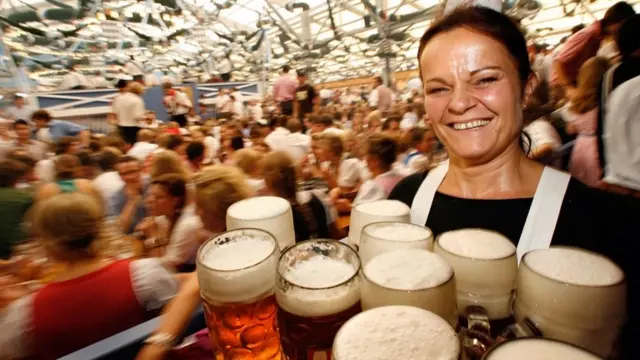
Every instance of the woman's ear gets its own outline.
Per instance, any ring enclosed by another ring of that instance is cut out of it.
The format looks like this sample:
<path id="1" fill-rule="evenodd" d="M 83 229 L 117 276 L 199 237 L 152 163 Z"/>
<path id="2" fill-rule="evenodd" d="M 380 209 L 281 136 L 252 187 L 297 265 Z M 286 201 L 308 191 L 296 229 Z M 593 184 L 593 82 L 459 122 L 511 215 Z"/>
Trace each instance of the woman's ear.
<path id="1" fill-rule="evenodd" d="M 525 85 L 524 92 L 523 103 L 523 107 L 526 107 L 526 104 L 528 104 L 530 99 L 531 99 L 532 95 L 540 83 L 540 82 L 535 72 L 532 72 L 527 81 Z"/>

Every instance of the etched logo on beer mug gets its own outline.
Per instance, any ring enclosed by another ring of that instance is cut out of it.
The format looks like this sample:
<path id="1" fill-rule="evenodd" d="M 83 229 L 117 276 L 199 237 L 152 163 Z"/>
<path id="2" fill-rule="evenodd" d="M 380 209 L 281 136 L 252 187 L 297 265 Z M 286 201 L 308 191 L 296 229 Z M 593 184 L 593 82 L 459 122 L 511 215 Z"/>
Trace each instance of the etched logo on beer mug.
<path id="1" fill-rule="evenodd" d="M 258 229 L 237 229 L 216 236 L 204 243 L 198 251 L 197 260 L 197 274 L 205 311 L 205 316 L 214 353 L 216 360 L 237 359 L 283 359 L 277 321 L 277 308 L 274 294 L 277 260 L 280 253 L 277 242 L 271 234 Z"/>
<path id="2" fill-rule="evenodd" d="M 335 335 L 342 324 L 360 311 L 360 279 L 358 273 L 360 269 L 360 260 L 354 249 L 347 245 L 333 240 L 307 240 L 285 250 L 279 261 L 276 294 L 280 331 L 284 351 L 289 360 L 319 360 L 332 358 L 331 350 Z"/>

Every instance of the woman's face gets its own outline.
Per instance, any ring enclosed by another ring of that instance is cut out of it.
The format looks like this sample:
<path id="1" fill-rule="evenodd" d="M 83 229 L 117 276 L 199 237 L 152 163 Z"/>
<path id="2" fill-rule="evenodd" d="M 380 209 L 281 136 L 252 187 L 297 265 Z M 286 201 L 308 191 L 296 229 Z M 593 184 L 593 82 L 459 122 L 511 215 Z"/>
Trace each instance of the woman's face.
<path id="1" fill-rule="evenodd" d="M 435 36 L 426 46 L 420 60 L 425 96 L 425 108 L 434 131 L 447 148 L 451 157 L 474 163 L 485 163 L 497 157 L 511 146 L 517 146 L 522 124 L 522 90 L 516 66 L 508 52 L 501 43 L 479 33 L 461 28 Z"/>
<path id="2" fill-rule="evenodd" d="M 323 162 L 327 161 L 331 161 L 333 157 L 327 145 L 323 143 L 319 143 L 321 144 L 318 144 L 317 150 L 314 155 L 315 155 L 318 161 Z"/>
<path id="3" fill-rule="evenodd" d="M 151 185 L 145 199 L 146 206 L 148 210 L 152 216 L 169 216 L 173 214 L 177 206 L 177 198 L 173 197 L 165 190 L 163 186 L 158 184 L 153 184 L 155 185 Z"/>

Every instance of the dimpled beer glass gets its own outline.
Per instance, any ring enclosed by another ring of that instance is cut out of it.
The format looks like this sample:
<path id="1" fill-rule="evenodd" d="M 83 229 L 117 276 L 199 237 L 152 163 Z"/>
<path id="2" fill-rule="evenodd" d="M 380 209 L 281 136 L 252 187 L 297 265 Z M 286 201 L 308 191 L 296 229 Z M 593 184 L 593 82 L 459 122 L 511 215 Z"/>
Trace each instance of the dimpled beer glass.
<path id="1" fill-rule="evenodd" d="M 276 282 L 276 268 L 280 252 L 275 238 L 267 232 L 257 229 L 235 229 L 213 237 L 202 245 L 197 254 L 197 274 L 209 333 L 216 360 L 249 359 L 283 359 L 277 323 L 277 308 L 274 294 Z"/>
<path id="2" fill-rule="evenodd" d="M 507 238 L 496 232 L 480 229 L 462 229 L 441 234 L 437 239 L 433 251 L 444 258 L 454 269 L 456 280 L 458 314 L 461 325 L 472 327 L 480 326 L 490 332 L 494 337 L 513 322 L 511 311 L 511 305 L 517 277 L 517 267 L 516 248 Z M 475 324 L 467 324 L 472 319 Z"/>
<path id="3" fill-rule="evenodd" d="M 523 338 L 502 343 L 490 349 L 482 359 L 485 360 L 538 360 L 542 359 L 547 360 L 602 360 L 601 358 L 585 350 L 570 344 L 550 339 L 536 338 Z"/>
<path id="4" fill-rule="evenodd" d="M 361 236 L 362 229 L 367 225 L 375 222 L 390 221 L 410 223 L 410 208 L 405 204 L 396 200 L 379 200 L 360 204 L 353 207 L 350 217 L 350 223 L 348 237 L 348 242 L 357 249 L 359 245 Z"/>
<path id="5" fill-rule="evenodd" d="M 422 249 L 431 251 L 433 247 L 433 235 L 430 229 L 422 226 L 400 222 L 385 221 L 370 224 L 365 226 L 362 231 L 359 246 L 359 254 L 364 266 L 375 256 L 384 252 L 406 249 Z"/>
<path id="6" fill-rule="evenodd" d="M 331 360 L 331 350 L 336 333 L 342 324 L 361 311 L 360 302 L 360 261 L 354 249 L 347 245 L 333 240 L 307 240 L 285 250 L 279 261 L 276 296 L 279 308 L 278 315 L 283 348 L 289 360 Z"/>
<path id="7" fill-rule="evenodd" d="M 614 354 L 614 345 L 626 318 L 626 284 L 623 271 L 612 261 L 598 254 L 581 249 L 566 247 L 550 247 L 552 248 L 532 251 L 526 254 L 522 259 L 518 276 L 518 283 L 514 307 L 516 321 L 529 320 L 541 331 L 544 337 L 564 341 L 586 349 L 606 358 Z"/>
<path id="8" fill-rule="evenodd" d="M 415 306 L 432 312 L 446 320 L 453 326 L 457 324 L 456 293 L 455 282 L 453 269 L 438 255 L 423 249 L 405 249 L 389 252 L 385 252 L 376 256 L 365 265 L 362 272 L 361 301 L 363 310 L 384 306 L 395 305 Z"/>
<path id="9" fill-rule="evenodd" d="M 338 332 L 334 341 L 333 354 L 336 360 L 458 360 L 460 352 L 460 343 L 455 331 L 447 321 L 428 311 L 413 306 L 385 306 L 362 312 L 346 322 Z"/>

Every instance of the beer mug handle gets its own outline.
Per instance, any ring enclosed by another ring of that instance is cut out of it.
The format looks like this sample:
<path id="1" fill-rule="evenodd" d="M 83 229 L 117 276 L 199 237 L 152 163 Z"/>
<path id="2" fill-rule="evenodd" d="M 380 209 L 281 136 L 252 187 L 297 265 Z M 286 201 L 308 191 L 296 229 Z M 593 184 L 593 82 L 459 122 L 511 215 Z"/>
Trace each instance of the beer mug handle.
<path id="1" fill-rule="evenodd" d="M 498 335 L 497 340 L 498 342 L 502 342 L 515 339 L 527 337 L 542 337 L 543 335 L 537 326 L 528 318 L 524 318 L 524 319 L 511 325 L 504 329 L 502 333 Z"/>
<path id="2" fill-rule="evenodd" d="M 465 317 L 467 320 L 467 328 L 463 328 L 459 335 L 460 335 L 461 343 L 463 350 L 463 355 L 462 359 L 480 359 L 488 349 L 492 346 L 494 342 L 490 334 L 490 320 L 487 311 L 483 307 L 477 306 L 468 306 L 465 310 Z"/>

